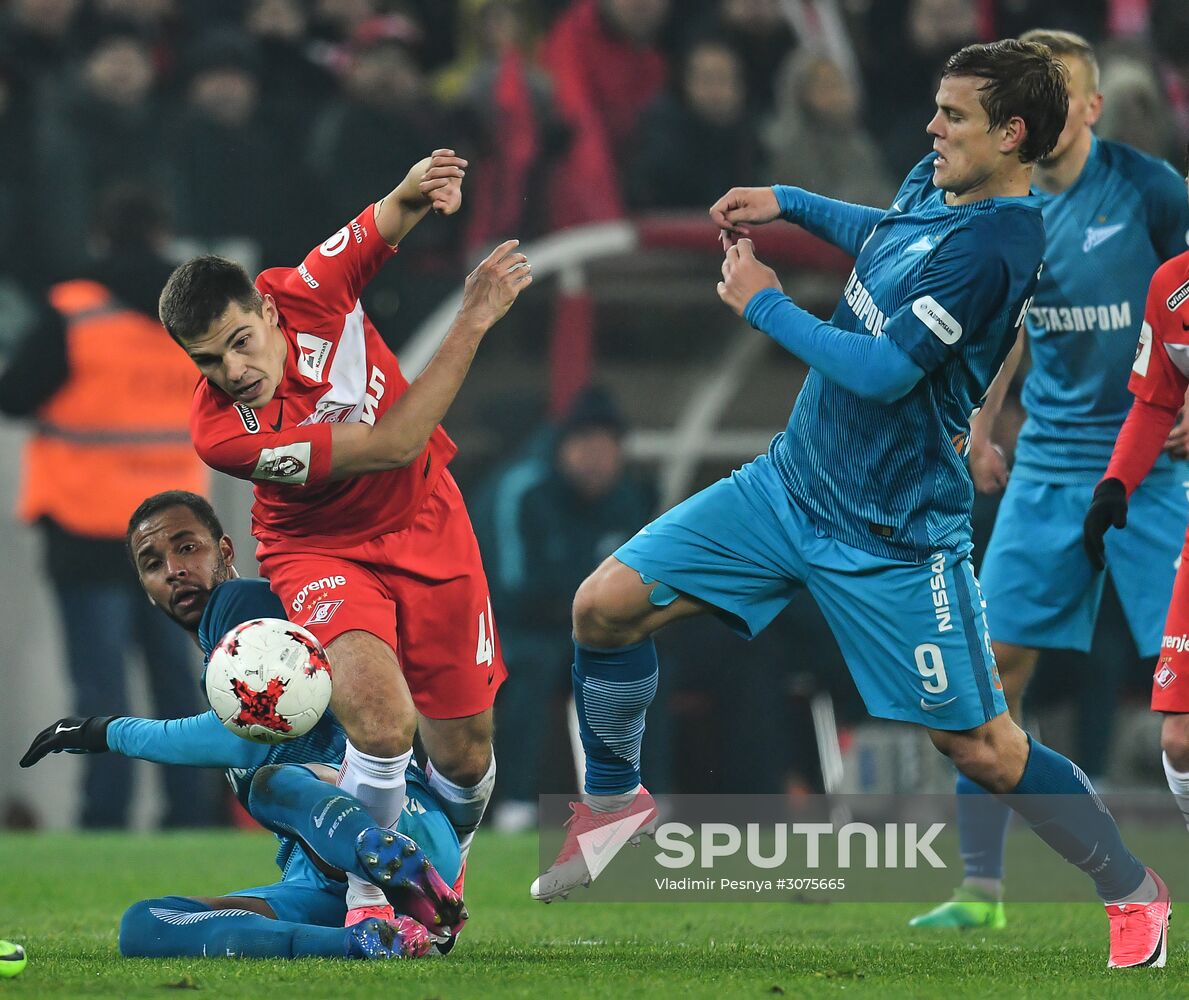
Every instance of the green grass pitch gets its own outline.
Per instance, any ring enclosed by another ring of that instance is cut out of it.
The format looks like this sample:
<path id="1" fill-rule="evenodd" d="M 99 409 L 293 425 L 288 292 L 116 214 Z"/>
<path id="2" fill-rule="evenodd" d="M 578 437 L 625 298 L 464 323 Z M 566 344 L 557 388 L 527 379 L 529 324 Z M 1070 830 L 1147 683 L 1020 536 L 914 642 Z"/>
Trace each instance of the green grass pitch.
<path id="1" fill-rule="evenodd" d="M 921 907 L 902 904 L 537 904 L 526 893 L 536 870 L 536 837 L 480 835 L 472 854 L 466 892 L 473 918 L 452 957 L 411 962 L 212 960 L 122 960 L 116 951 L 116 924 L 125 906 L 140 898 L 170 894 L 210 895 L 271 880 L 273 839 L 260 834 L 221 832 L 171 835 L 0 835 L 0 937 L 25 945 L 29 968 L 17 979 L 0 980 L 0 1000 L 21 997 L 159 997 L 195 995 L 261 999 L 313 997 L 335 998 L 604 997 L 742 997 L 1089 998 L 1189 996 L 1189 947 L 1174 934 L 1166 970 L 1106 972 L 1106 917 L 1098 905 L 1019 904 L 1009 909 L 1009 927 L 998 933 L 909 932 L 904 922 Z"/>

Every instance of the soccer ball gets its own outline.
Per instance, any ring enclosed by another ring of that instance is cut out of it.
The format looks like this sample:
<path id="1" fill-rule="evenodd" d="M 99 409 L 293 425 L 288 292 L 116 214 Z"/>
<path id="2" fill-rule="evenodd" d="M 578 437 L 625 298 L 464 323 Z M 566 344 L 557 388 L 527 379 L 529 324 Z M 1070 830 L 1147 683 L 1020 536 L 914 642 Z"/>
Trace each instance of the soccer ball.
<path id="1" fill-rule="evenodd" d="M 265 618 L 246 621 L 227 633 L 212 651 L 205 674 L 206 693 L 211 706 L 227 730 L 253 742 L 275 744 L 295 739 L 311 731 L 327 708 L 331 694 L 331 672 L 327 654 L 315 636 L 302 627 L 282 619 Z"/>

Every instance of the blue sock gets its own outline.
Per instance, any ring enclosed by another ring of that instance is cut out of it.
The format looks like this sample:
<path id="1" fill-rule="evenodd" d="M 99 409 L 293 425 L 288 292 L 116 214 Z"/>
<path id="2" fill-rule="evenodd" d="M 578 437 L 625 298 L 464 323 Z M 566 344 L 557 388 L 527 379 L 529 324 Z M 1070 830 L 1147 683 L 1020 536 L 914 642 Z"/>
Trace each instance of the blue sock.
<path id="1" fill-rule="evenodd" d="M 572 679 L 580 733 L 586 756 L 585 790 L 588 794 L 611 795 L 631 791 L 640 784 L 640 753 L 645 724 L 645 713 L 657 690 L 658 666 L 655 643 L 649 638 L 635 644 L 617 649 L 593 649 L 576 643 Z"/>
<path id="2" fill-rule="evenodd" d="M 958 773 L 956 783 L 957 805 L 957 820 L 965 877 L 1002 879 L 1003 875 L 1006 833 L 1012 810 L 1003 802 L 963 774 Z"/>
<path id="3" fill-rule="evenodd" d="M 1093 789 L 1083 772 L 1070 760 L 1030 738 L 1030 752 L 1023 774 L 1011 797 L 1011 806 L 1029 822 L 1035 832 L 1052 848 L 1094 880 L 1098 894 L 1106 903 L 1121 899 L 1136 891 L 1146 877 L 1146 869 L 1125 846 L 1115 820 Z"/>
<path id="4" fill-rule="evenodd" d="M 244 910 L 216 910 L 194 899 L 171 896 L 137 902 L 124 913 L 119 932 L 119 950 L 124 957 L 250 957 L 259 958 L 346 957 L 349 937 L 346 928 L 299 924 L 272 919 Z"/>
<path id="5" fill-rule="evenodd" d="M 306 767 L 299 765 L 264 765 L 257 770 L 251 784 L 248 803 L 249 813 L 263 825 L 274 832 L 298 838 L 312 854 L 333 868 L 358 874 L 359 863 L 355 851 L 357 837 L 362 831 L 379 825 L 359 800 L 318 777 Z"/>

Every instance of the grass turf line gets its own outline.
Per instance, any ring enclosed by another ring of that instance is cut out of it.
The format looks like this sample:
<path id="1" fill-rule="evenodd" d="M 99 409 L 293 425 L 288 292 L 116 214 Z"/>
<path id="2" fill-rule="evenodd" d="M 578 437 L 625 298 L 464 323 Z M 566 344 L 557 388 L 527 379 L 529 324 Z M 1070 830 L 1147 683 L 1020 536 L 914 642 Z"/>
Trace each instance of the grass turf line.
<path id="1" fill-rule="evenodd" d="M 191 989 L 222 997 L 322 997 L 375 999 L 382 990 L 416 998 L 514 997 L 735 996 L 985 998 L 1167 997 L 1186 987 L 1189 948 L 1173 934 L 1167 969 L 1107 973 L 1107 924 L 1099 905 L 1020 904 L 1009 908 L 1009 927 L 998 933 L 911 932 L 904 924 L 922 906 L 899 904 L 535 904 L 526 893 L 536 870 L 536 836 L 479 835 L 468 867 L 467 898 L 473 920 L 449 959 L 391 963 L 320 960 L 123 960 L 116 951 L 117 922 L 125 907 L 138 899 L 171 894 L 213 895 L 274 880 L 273 838 L 255 834 L 215 832 L 174 834 L 0 835 L 0 937 L 20 943 L 29 951 L 29 967 L 15 980 L 0 980 L 0 1000 L 19 997 L 160 997 Z"/>

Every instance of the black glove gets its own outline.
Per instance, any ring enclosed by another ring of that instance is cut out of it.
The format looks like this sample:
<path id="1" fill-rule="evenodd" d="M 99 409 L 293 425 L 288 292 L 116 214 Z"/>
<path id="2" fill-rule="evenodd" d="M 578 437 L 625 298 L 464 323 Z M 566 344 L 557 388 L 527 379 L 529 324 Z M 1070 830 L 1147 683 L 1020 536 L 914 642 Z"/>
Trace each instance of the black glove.
<path id="1" fill-rule="evenodd" d="M 29 768 L 49 753 L 67 752 L 72 753 L 103 753 L 109 750 L 106 734 L 108 726 L 116 717 L 69 717 L 61 719 L 41 731 L 33 741 L 19 762 L 21 768 Z"/>
<path id="2" fill-rule="evenodd" d="M 1091 504 L 1086 513 L 1083 526 L 1083 544 L 1091 565 L 1097 572 L 1105 569 L 1104 537 L 1109 527 L 1124 528 L 1127 522 L 1128 501 L 1124 484 L 1119 479 L 1111 478 L 1103 481 L 1095 488 Z"/>

